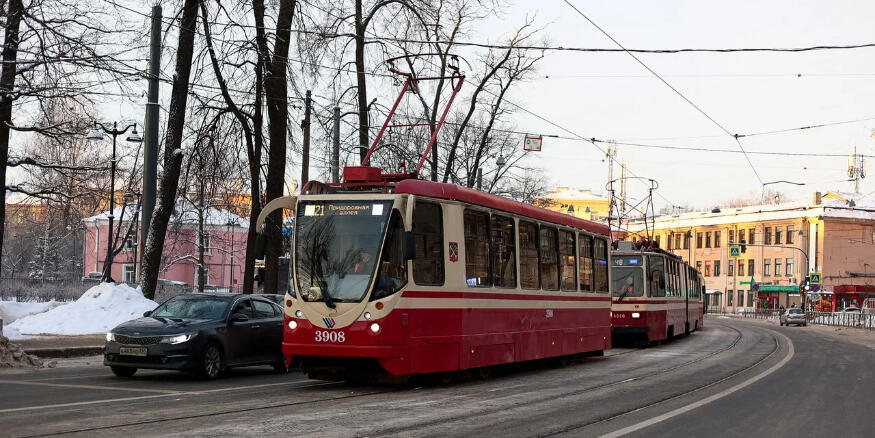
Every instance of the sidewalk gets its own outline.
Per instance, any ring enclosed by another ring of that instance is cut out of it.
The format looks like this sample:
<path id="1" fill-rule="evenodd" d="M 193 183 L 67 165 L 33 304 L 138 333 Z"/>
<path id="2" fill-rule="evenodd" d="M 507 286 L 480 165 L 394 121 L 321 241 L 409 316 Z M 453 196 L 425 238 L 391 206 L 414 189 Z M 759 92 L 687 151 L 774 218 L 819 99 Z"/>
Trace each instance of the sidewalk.
<path id="1" fill-rule="evenodd" d="M 875 330 L 853 327 L 830 326 L 818 324 L 809 324 L 805 327 L 789 327 L 786 329 L 799 329 L 813 331 L 824 335 L 836 337 L 865 346 L 871 349 L 875 349 Z M 746 318 L 739 315 L 725 314 L 709 314 L 708 318 L 719 319 L 723 318 L 768 325 L 779 326 L 776 319 L 772 320 L 757 318 Z"/>
<path id="2" fill-rule="evenodd" d="M 97 334 L 95 335 L 63 336 L 47 336 L 16 340 L 14 342 L 20 345 L 26 353 L 35 355 L 41 358 L 54 358 L 86 356 L 90 356 L 102 354 L 105 341 L 105 334 Z"/>

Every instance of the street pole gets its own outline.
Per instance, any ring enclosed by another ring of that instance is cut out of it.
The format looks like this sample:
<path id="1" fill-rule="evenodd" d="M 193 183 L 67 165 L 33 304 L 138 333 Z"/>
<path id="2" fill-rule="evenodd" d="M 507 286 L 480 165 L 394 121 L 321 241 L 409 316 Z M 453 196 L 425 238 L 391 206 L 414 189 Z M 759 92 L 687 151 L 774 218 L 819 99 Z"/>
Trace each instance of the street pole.
<path id="1" fill-rule="evenodd" d="M 333 117 L 334 123 L 332 135 L 332 143 L 333 143 L 331 160 L 332 176 L 332 182 L 336 183 L 340 182 L 339 160 L 340 140 L 340 109 L 338 105 L 333 108 Z"/>
<path id="2" fill-rule="evenodd" d="M 159 79 L 160 69 L 162 8 L 159 4 L 152 7 L 152 12 L 148 90 L 144 130 L 146 144 L 144 148 L 143 189 L 139 251 L 144 252 L 156 199 L 158 149 L 159 109 Z"/>
<path id="3" fill-rule="evenodd" d="M 302 169 L 301 183 L 301 187 L 305 187 L 309 180 L 309 169 L 310 147 L 310 129 L 311 107 L 312 100 L 311 99 L 311 91 L 307 89 L 305 97 L 305 115 L 302 123 L 303 135 Z"/>
<path id="4" fill-rule="evenodd" d="M 116 166 L 117 122 L 113 122 L 113 130 L 112 134 L 113 140 L 111 164 L 111 181 L 109 207 L 109 225 L 107 251 L 104 267 L 102 282 L 113 281 L 111 272 L 113 261 L 113 238 L 114 216 L 114 189 Z"/>
<path id="5" fill-rule="evenodd" d="M 231 242 L 230 265 L 230 280 L 229 278 L 230 287 L 233 288 L 234 282 L 233 284 L 234 272 L 233 273 L 234 265 L 234 234 L 233 225 L 232 223 L 231 232 Z"/>

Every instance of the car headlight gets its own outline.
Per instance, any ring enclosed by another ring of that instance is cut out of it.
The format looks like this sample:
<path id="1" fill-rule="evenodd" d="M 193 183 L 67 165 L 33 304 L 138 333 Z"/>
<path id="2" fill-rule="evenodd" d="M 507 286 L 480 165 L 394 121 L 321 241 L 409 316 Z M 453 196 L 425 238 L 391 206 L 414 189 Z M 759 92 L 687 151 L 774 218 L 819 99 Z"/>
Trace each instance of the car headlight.
<path id="1" fill-rule="evenodd" d="M 107 332 L 109 333 L 106 333 L 106 341 L 109 342 L 115 341 L 115 334 L 111 332 Z"/>
<path id="2" fill-rule="evenodd" d="M 196 332 L 192 333 L 188 333 L 171 336 L 162 337 L 159 343 L 170 344 L 178 344 L 186 342 L 195 337 L 197 333 Z"/>

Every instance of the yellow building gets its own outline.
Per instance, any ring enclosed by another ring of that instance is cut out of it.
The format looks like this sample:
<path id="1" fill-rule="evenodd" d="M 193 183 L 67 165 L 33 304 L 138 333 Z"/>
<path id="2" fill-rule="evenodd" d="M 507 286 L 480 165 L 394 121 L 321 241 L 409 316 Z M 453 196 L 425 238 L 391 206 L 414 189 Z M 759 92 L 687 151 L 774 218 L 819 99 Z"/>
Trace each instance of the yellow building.
<path id="1" fill-rule="evenodd" d="M 590 190 L 582 190 L 561 186 L 556 188 L 553 192 L 548 193 L 536 199 L 534 205 L 551 210 L 568 214 L 578 218 L 596 221 L 605 222 L 610 212 L 610 199 L 594 193 Z"/>

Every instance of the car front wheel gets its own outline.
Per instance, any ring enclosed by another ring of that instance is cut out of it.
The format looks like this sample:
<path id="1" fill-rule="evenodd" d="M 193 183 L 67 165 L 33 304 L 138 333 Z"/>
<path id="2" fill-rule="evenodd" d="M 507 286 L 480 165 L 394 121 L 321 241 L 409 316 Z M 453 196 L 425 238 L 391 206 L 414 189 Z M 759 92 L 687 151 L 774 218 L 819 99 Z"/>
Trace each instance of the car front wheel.
<path id="1" fill-rule="evenodd" d="M 132 377 L 136 373 L 137 369 L 132 367 L 111 366 L 111 370 L 116 376 L 123 377 Z"/>
<path id="2" fill-rule="evenodd" d="M 209 343 L 204 349 L 200 372 L 201 376 L 208 379 L 215 379 L 220 375 L 223 369 L 224 362 L 222 350 L 217 343 Z"/>

